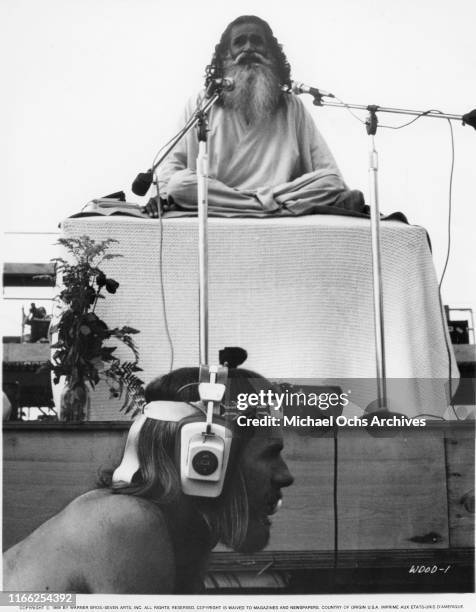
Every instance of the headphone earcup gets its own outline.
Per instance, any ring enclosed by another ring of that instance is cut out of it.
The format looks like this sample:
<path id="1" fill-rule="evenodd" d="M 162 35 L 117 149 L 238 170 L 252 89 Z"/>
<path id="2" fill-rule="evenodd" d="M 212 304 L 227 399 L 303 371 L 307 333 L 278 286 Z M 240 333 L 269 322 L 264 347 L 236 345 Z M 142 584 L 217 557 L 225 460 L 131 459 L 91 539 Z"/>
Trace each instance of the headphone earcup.
<path id="1" fill-rule="evenodd" d="M 215 417 L 210 427 L 210 431 L 206 433 L 206 423 L 202 416 L 186 418 L 179 425 L 176 441 L 176 458 L 183 494 L 209 498 L 216 498 L 221 494 L 229 466 L 233 443 L 233 431 L 223 418 Z"/>

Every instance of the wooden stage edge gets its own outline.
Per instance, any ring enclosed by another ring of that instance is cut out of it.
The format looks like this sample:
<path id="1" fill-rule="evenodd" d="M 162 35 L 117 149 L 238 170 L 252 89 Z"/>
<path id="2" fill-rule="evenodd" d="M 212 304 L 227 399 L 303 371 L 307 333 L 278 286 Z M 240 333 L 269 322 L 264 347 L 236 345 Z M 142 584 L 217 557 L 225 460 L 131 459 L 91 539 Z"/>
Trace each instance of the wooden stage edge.
<path id="1" fill-rule="evenodd" d="M 337 551 L 336 569 L 368 569 L 384 566 L 388 568 L 408 568 L 413 565 L 418 566 L 450 565 L 474 567 L 474 548 L 452 548 L 432 550 L 399 549 L 382 551 L 368 550 L 353 551 L 345 550 Z M 333 551 L 274 551 L 254 553 L 250 555 L 231 552 L 212 552 L 209 571 L 239 571 L 245 569 L 259 571 L 262 566 L 271 567 L 276 570 L 287 571 L 303 569 L 329 569 L 334 568 L 335 556 Z"/>
<path id="2" fill-rule="evenodd" d="M 78 423 L 70 423 L 55 421 L 7 421 L 3 422 L 3 430 L 29 430 L 33 431 L 37 430 L 42 431 L 50 430 L 77 431 L 101 431 L 114 430 L 125 431 L 129 429 L 132 423 L 132 421 L 86 421 Z M 474 430 L 476 434 L 476 421 L 470 420 L 436 420 L 426 419 L 426 428 L 431 429 L 464 429 L 468 431 Z M 390 431 L 408 430 L 408 427 L 392 427 L 382 426 L 378 429 L 387 429 Z M 332 432 L 328 432 L 329 436 L 332 436 Z M 346 429 L 344 426 L 338 429 Z M 357 429 L 348 427 L 347 429 Z"/>

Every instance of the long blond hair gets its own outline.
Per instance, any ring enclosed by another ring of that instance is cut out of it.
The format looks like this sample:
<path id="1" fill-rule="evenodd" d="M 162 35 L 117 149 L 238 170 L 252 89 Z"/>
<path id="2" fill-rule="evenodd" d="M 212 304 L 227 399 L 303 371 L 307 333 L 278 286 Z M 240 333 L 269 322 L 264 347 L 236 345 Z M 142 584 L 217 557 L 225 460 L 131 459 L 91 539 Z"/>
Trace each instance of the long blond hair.
<path id="1" fill-rule="evenodd" d="M 103 481 L 103 485 L 110 487 L 114 493 L 134 495 L 148 499 L 162 508 L 166 514 L 173 515 L 174 508 L 183 500 L 179 474 L 176 464 L 176 439 L 179 427 L 179 423 L 146 419 L 139 434 L 138 445 L 138 456 L 140 468 L 133 478 L 131 484 L 111 484 L 107 477 Z M 190 498 L 190 502 L 208 527 L 211 547 L 219 541 L 237 551 L 244 541 L 248 530 L 249 512 L 246 484 L 241 467 L 240 457 L 245 450 L 247 441 L 254 435 L 254 429 L 250 427 L 243 428 L 233 427 L 234 440 L 230 462 L 222 494 L 215 499 Z M 147 401 L 183 401 L 191 402 L 199 400 L 198 391 L 199 368 L 181 368 L 154 380 L 146 387 L 145 396 Z M 228 379 L 226 399 L 228 406 L 232 406 L 240 393 L 256 392 L 257 388 L 267 390 L 275 387 L 266 379 L 254 372 L 245 369 L 231 368 L 228 373 Z"/>

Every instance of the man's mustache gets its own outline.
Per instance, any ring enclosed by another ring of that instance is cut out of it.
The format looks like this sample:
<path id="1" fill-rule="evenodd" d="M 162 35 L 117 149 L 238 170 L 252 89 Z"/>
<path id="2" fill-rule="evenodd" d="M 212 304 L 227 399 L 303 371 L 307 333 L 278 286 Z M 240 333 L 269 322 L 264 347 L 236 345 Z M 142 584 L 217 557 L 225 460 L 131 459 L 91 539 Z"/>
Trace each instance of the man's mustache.
<path id="1" fill-rule="evenodd" d="M 236 57 L 234 62 L 235 64 L 258 63 L 268 64 L 269 62 L 266 56 L 258 52 L 242 52 Z"/>

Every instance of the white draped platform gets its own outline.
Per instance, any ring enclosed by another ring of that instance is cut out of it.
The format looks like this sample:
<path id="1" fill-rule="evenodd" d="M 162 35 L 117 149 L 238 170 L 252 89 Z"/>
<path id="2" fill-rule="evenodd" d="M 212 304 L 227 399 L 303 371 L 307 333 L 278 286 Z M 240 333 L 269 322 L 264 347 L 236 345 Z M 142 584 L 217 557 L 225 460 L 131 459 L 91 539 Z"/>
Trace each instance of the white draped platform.
<path id="1" fill-rule="evenodd" d="M 209 280 L 210 360 L 216 362 L 219 350 L 225 346 L 242 346 L 249 356 L 245 366 L 273 379 L 320 379 L 371 379 L 375 373 L 370 224 L 366 219 L 325 215 L 294 218 L 264 219 L 209 219 Z M 119 291 L 100 302 L 98 311 L 109 325 L 129 325 L 141 331 L 136 337 L 145 382 L 169 370 L 171 358 L 162 309 L 159 257 L 162 233 L 163 281 L 169 328 L 174 348 L 173 367 L 198 365 L 198 227 L 196 218 L 165 219 L 162 228 L 158 220 L 123 217 L 89 217 L 65 220 L 62 225 L 63 236 L 88 235 L 97 240 L 113 238 L 119 241 L 109 250 L 124 256 L 104 263 L 103 269 L 120 283 Z M 457 369 L 441 311 L 437 281 L 425 229 L 395 221 L 384 221 L 381 227 L 387 376 L 391 379 L 406 379 L 404 383 L 389 380 L 389 393 L 397 397 L 400 410 L 410 415 L 426 412 L 442 416 L 447 407 L 443 386 L 451 371 L 455 377 Z M 106 392 L 98 391 L 93 398 L 90 419 L 106 420 L 126 418 L 119 412 L 117 403 L 108 400 Z M 355 405 L 350 408 L 356 415 L 375 394 L 360 391 L 358 382 L 349 380 Z"/>

